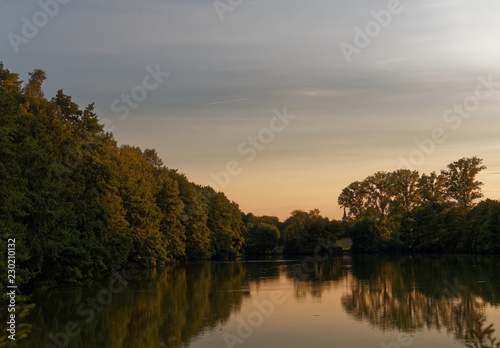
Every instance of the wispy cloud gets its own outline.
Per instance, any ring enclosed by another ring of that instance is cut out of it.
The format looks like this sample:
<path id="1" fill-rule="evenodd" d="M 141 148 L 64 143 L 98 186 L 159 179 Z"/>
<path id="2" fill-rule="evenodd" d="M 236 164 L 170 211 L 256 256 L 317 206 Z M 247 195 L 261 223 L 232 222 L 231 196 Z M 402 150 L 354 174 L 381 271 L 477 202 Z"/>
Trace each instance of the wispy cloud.
<path id="1" fill-rule="evenodd" d="M 244 98 L 240 99 L 237 99 L 224 101 L 214 102 L 206 104 L 205 105 L 205 106 L 216 105 L 230 103 L 242 101 L 248 100 L 251 98 Z"/>
<path id="2" fill-rule="evenodd" d="M 373 64 L 373 66 L 378 68 L 394 72 L 396 73 L 400 73 L 401 71 L 394 69 L 394 65 L 398 64 L 396 63 L 400 63 L 405 60 L 402 58 L 393 58 L 395 59 L 390 59 L 381 61 Z"/>
<path id="3" fill-rule="evenodd" d="M 233 159 L 239 144 L 265 125 L 273 107 L 284 104 L 301 116 L 230 185 L 228 194 L 248 211 L 286 216 L 292 208 L 317 207 L 326 213 L 337 210 L 323 193 L 326 186 L 334 194 L 350 182 L 378 170 L 397 169 L 399 155 L 414 151 L 416 139 L 424 147 L 436 127 L 448 127 L 442 115 L 450 106 L 461 103 L 475 88 L 478 76 L 492 75 L 496 84 L 500 79 L 498 68 L 499 46 L 494 41 L 500 34 L 497 16 L 500 6 L 499 0 L 483 0 L 481 6 L 466 0 L 413 1 L 401 18 L 393 21 L 350 66 L 346 62 L 337 44 L 353 36 L 354 26 L 363 26 L 370 11 L 381 11 L 386 3 L 366 0 L 352 1 L 301 1 L 297 0 L 255 1 L 232 12 L 225 23 L 220 22 L 210 1 L 145 1 L 121 0 L 120 8 L 94 0 L 76 0 L 65 6 L 43 31 L 16 56 L 6 34 L 0 36 L 0 49 L 5 66 L 25 80 L 34 68 L 45 69 L 48 78 L 44 85 L 45 94 L 52 97 L 61 87 L 82 106 L 94 101 L 100 118 L 114 118 L 109 106 L 117 96 L 130 93 L 143 77 L 145 66 L 159 63 L 173 76 L 140 104 L 133 116 L 121 123 L 114 133 L 121 143 L 157 149 L 168 165 L 186 173 L 190 179 L 201 184 L 208 184 L 210 179 L 206 174 Z M 500 187 L 500 163 L 498 159 L 498 137 L 494 132 L 500 125 L 498 115 L 500 91 L 471 116 L 463 119 L 464 128 L 448 133 L 449 139 L 419 171 L 424 172 L 436 171 L 460 157 L 478 155 L 489 169 L 484 178 L 484 192 L 494 196 Z M 31 20 L 38 7 L 21 1 L 4 1 L 0 17 L 0 28 L 5 32 L 21 33 L 23 16 Z M 285 168 L 304 168 L 308 174 L 291 170 L 287 175 L 289 184 L 283 185 L 283 172 Z M 262 201 L 263 197 L 276 197 L 274 202 Z M 254 173 L 263 173 L 259 179 L 252 179 Z"/>

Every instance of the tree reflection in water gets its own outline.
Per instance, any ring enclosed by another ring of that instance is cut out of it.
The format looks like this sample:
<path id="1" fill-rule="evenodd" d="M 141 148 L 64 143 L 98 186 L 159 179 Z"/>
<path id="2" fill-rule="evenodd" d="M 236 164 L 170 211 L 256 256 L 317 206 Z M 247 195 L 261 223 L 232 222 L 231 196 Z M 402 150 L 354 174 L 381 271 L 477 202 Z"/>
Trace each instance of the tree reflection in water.
<path id="1" fill-rule="evenodd" d="M 498 305 L 499 289 L 495 284 L 495 269 L 494 260 L 487 258 L 461 257 L 434 258 L 426 256 L 392 259 L 375 256 L 358 256 L 353 262 L 353 271 L 349 281 L 349 289 L 342 297 L 342 304 L 347 313 L 358 320 L 364 320 L 381 330 L 396 329 L 406 333 L 412 333 L 426 329 L 446 330 L 459 339 L 463 339 L 471 327 L 484 318 L 486 305 Z"/>
<path id="2" fill-rule="evenodd" d="M 244 301 L 260 289 L 284 289 L 293 293 L 295 302 L 322 302 L 322 297 L 339 300 L 348 317 L 369 323 L 378 330 L 396 330 L 408 334 L 430 329 L 449 332 L 459 339 L 463 339 L 476 322 L 485 318 L 487 306 L 497 306 L 500 301 L 500 289 L 497 273 L 498 258 L 461 256 L 443 257 L 420 256 L 392 258 L 372 255 L 335 258 L 305 266 L 301 261 L 209 262 L 171 265 L 163 269 L 143 271 L 121 292 L 114 294 L 111 302 L 95 313 L 95 317 L 87 322 L 77 312 L 78 306 L 101 290 L 106 282 L 83 289 L 61 289 L 39 294 L 32 299 L 37 305 L 32 311 L 28 320 L 33 326 L 31 337 L 19 343 L 21 348 L 44 347 L 51 342 L 48 335 L 63 331 L 68 322 L 77 322 L 82 331 L 70 341 L 67 347 L 76 348 L 103 347 L 107 348 L 170 347 L 187 346 L 208 331 L 219 332 L 232 316 L 240 312 Z"/>

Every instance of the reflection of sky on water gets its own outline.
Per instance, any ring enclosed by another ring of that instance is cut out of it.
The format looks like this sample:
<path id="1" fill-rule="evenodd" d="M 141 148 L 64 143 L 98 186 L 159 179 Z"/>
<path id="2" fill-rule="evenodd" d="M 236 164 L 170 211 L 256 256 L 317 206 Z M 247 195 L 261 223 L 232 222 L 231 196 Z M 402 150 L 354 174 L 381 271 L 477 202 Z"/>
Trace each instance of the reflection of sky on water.
<path id="1" fill-rule="evenodd" d="M 189 347 L 193 348 L 226 347 L 224 337 L 230 334 L 241 340 L 235 347 L 331 347 L 352 348 L 379 347 L 383 344 L 412 341 L 411 348 L 464 346 L 457 338 L 462 337 L 470 322 L 483 317 L 500 330 L 500 283 L 496 271 L 499 257 L 441 256 L 384 257 L 379 254 L 328 259 L 324 262 L 302 262 L 298 260 L 277 260 L 253 262 L 205 262 L 171 265 L 162 269 L 146 271 L 135 270 L 135 277 L 122 292 L 113 295 L 112 301 L 95 314 L 95 318 L 86 324 L 77 312 L 78 306 L 97 294 L 106 283 L 75 289 L 58 289 L 49 293 L 41 291 L 32 297 L 36 305 L 29 318 L 33 326 L 32 339 L 20 344 L 20 348 L 38 348 L 50 343 L 48 334 L 61 332 L 69 321 L 77 322 L 83 331 L 69 341 L 68 348 L 84 348 Z M 242 338 L 237 335 L 243 324 L 251 333 Z"/>
<path id="2" fill-rule="evenodd" d="M 467 322 L 484 316 L 488 322 L 500 327 L 500 309 L 478 296 L 482 293 L 489 297 L 500 290 L 490 283 L 492 277 L 487 277 L 484 272 L 491 263 L 471 265 L 455 257 L 448 261 L 423 258 L 414 262 L 404 258 L 398 261 L 382 260 L 371 256 L 368 261 L 380 271 L 371 273 L 367 279 L 357 278 L 353 275 L 352 266 L 343 260 L 333 260 L 319 266 L 315 275 L 309 280 L 291 277 L 294 264 L 274 265 L 270 263 L 266 266 L 280 272 L 276 277 L 249 281 L 250 297 L 244 299 L 240 310 L 231 314 L 228 323 L 213 331 L 204 333 L 191 347 L 200 347 L 225 345 L 223 333 L 237 334 L 244 322 L 249 323 L 256 314 L 259 304 L 270 300 L 273 291 L 280 291 L 286 299 L 284 304 L 276 305 L 271 315 L 263 320 L 262 325 L 257 325 L 250 336 L 244 338 L 241 347 L 370 347 L 377 347 L 384 343 L 388 346 L 392 342 L 411 343 L 411 347 L 457 347 L 456 336 L 461 337 L 467 328 Z M 407 276 L 422 267 L 429 268 L 438 261 L 442 264 L 443 275 L 459 277 L 460 282 L 446 281 L 431 273 Z M 487 280 L 462 283 L 474 276 Z M 459 284 L 458 290 L 446 288 L 447 284 Z M 419 280 L 431 278 L 435 279 L 422 284 Z M 364 274 L 363 270 L 355 269 L 354 273 Z M 413 278 L 413 282 L 407 282 L 408 278 Z M 475 268 L 480 267 L 478 274 Z"/>

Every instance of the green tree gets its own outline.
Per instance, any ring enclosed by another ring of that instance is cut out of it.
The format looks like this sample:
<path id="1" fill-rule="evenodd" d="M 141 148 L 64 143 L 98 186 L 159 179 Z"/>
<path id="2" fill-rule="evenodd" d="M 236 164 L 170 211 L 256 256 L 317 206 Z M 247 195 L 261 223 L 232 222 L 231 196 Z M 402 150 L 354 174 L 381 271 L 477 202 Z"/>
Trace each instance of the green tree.
<path id="1" fill-rule="evenodd" d="M 472 224 L 469 234 L 473 236 L 473 241 L 470 245 L 474 247 L 472 251 L 487 253 L 500 253 L 500 201 L 497 201 L 488 199 L 477 204 L 474 208 L 469 211 L 467 218 Z"/>
<path id="2" fill-rule="evenodd" d="M 42 85 L 46 78 L 46 75 L 44 71 L 36 68 L 33 72 L 29 73 L 30 77 L 28 83 L 24 86 L 23 90 L 24 94 L 25 94 L 31 97 L 39 98 L 43 98 L 44 94 L 42 89 Z"/>
<path id="3" fill-rule="evenodd" d="M 188 181 L 185 175 L 179 173 L 175 170 L 170 170 L 169 175 L 178 183 L 179 195 L 184 205 L 182 213 L 182 223 L 185 229 L 185 254 L 188 259 L 208 259 L 212 256 L 210 250 L 210 231 L 207 225 L 209 211 L 209 207 L 204 201 L 205 199 L 203 194 L 194 183 Z"/>
<path id="4" fill-rule="evenodd" d="M 443 204 L 446 200 L 446 177 L 442 174 L 438 175 L 437 176 L 435 172 L 431 172 L 429 175 L 423 174 L 419 180 L 417 184 L 418 190 L 418 194 L 423 205 L 432 204 L 436 203 L 439 204 Z"/>
<path id="5" fill-rule="evenodd" d="M 348 217 L 357 219 L 361 217 L 365 213 L 366 209 L 366 203 L 368 191 L 367 190 L 368 188 L 366 182 L 355 181 L 345 188 L 342 191 L 338 198 L 338 202 L 339 206 L 348 210 Z"/>
<path id="6" fill-rule="evenodd" d="M 120 152 L 116 142 L 110 134 L 107 134 L 103 142 L 103 149 L 100 160 L 110 168 L 112 176 L 107 185 L 107 190 L 105 195 L 101 198 L 99 203 L 105 209 L 107 216 L 107 239 L 105 245 L 108 257 L 108 261 L 109 267 L 115 269 L 123 267 L 127 262 L 132 248 L 133 242 L 132 234 L 129 223 L 126 217 L 127 212 L 122 198 L 120 194 L 120 175 L 119 171 L 120 165 Z"/>
<path id="7" fill-rule="evenodd" d="M 382 221 L 388 215 L 391 201 L 392 197 L 391 191 L 392 187 L 391 178 L 392 180 L 391 174 L 383 171 L 379 171 L 365 179 L 367 187 L 369 208 L 373 211 L 378 219 Z"/>
<path id="8" fill-rule="evenodd" d="M 448 196 L 456 201 L 459 206 L 471 206 L 474 200 L 483 197 L 480 188 L 483 184 L 483 183 L 476 180 L 476 176 L 481 170 L 486 169 L 486 166 L 482 165 L 482 159 L 475 156 L 470 158 L 463 158 L 453 162 L 447 166 L 448 170 L 443 170 L 441 173 L 446 177 L 446 187 Z"/>
<path id="9" fill-rule="evenodd" d="M 159 191 L 155 194 L 156 203 L 159 208 L 162 215 L 160 223 L 160 231 L 162 234 L 167 254 L 167 260 L 185 258 L 186 243 L 185 228 L 182 222 L 182 215 L 184 204 L 179 196 L 179 191 L 177 182 L 170 177 L 167 168 L 162 168 L 160 172 L 156 175 L 159 182 Z"/>
<path id="10" fill-rule="evenodd" d="M 381 236 L 380 225 L 374 218 L 366 217 L 365 218 L 358 220 L 353 223 L 349 229 L 349 233 L 352 239 L 352 250 L 356 252 L 375 252 L 380 250 L 381 244 Z"/>
<path id="11" fill-rule="evenodd" d="M 408 212 L 403 220 L 404 222 L 401 231 L 400 239 L 406 249 L 413 251 L 439 251 L 440 247 L 440 233 L 445 206 L 436 203 L 432 203 L 424 206 L 415 208 L 412 212 Z"/>
<path id="12" fill-rule="evenodd" d="M 318 208 L 307 212 L 300 210 L 296 210 L 292 212 L 290 217 L 283 223 L 287 226 L 284 231 L 286 234 L 285 253 L 294 254 L 311 254 L 320 252 L 322 250 L 331 249 L 343 233 L 343 229 L 341 223 L 334 221 L 329 221 L 329 219 L 321 216 Z"/>
<path id="13" fill-rule="evenodd" d="M 169 261 L 185 257 L 185 228 L 182 223 L 182 212 L 184 205 L 179 195 L 178 183 L 170 177 L 168 169 L 164 165 L 155 149 L 147 149 L 142 152 L 144 157 L 153 170 L 153 175 L 156 181 L 157 185 L 155 196 L 156 204 L 161 212 L 160 231 L 162 235 L 162 245 L 166 252 L 166 260 Z"/>
<path id="14" fill-rule="evenodd" d="M 469 235 L 470 227 L 470 223 L 467 219 L 468 208 L 464 206 L 454 206 L 444 210 L 441 214 L 441 221 L 438 232 L 437 241 L 439 249 L 435 251 L 458 252 L 466 252 L 471 251 L 472 246 L 470 242 L 472 235 Z"/>
<path id="15" fill-rule="evenodd" d="M 161 212 L 156 203 L 155 195 L 157 190 L 156 182 L 154 176 L 154 169 L 145 158 L 139 148 L 123 145 L 120 149 L 117 177 L 119 182 L 118 193 L 123 203 L 123 207 L 126 212 L 125 218 L 129 224 L 133 242 L 131 253 L 129 257 L 130 262 L 152 266 L 156 265 L 158 261 L 162 262 L 167 260 L 166 251 L 162 242 L 162 235 L 160 231 Z"/>
<path id="16" fill-rule="evenodd" d="M 243 223 L 241 211 L 236 203 L 230 202 L 224 194 L 220 192 L 215 192 L 211 187 L 205 187 L 203 190 L 209 210 L 207 225 L 210 231 L 210 237 L 211 243 L 210 247 L 212 257 L 220 259 L 233 258 L 240 255 L 240 251 L 244 242 L 244 238 L 245 228 Z"/>
<path id="17" fill-rule="evenodd" d="M 391 178 L 391 183 L 390 192 L 393 197 L 393 209 L 399 211 L 403 211 L 407 212 L 410 211 L 419 204 L 419 197 L 417 191 L 417 184 L 420 177 L 418 171 L 412 171 L 405 169 L 400 169 L 390 174 Z"/>
<path id="18" fill-rule="evenodd" d="M 278 228 L 274 225 L 269 224 L 264 222 L 258 222 L 257 224 L 253 224 L 248 227 L 248 231 L 246 235 L 245 242 L 245 249 L 246 253 L 257 254 L 269 254 L 273 252 L 278 247 L 279 239 L 280 234 Z"/>

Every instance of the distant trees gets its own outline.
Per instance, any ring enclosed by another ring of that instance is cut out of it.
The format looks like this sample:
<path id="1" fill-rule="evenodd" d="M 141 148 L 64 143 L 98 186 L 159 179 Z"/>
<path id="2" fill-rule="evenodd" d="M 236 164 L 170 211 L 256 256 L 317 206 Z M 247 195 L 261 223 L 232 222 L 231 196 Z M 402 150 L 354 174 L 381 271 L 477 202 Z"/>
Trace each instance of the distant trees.
<path id="1" fill-rule="evenodd" d="M 479 252 L 496 253 L 500 253 L 500 202 L 488 199 L 475 206 L 469 213 L 470 228 L 474 234 L 472 239 L 474 244 L 475 249 Z"/>
<path id="2" fill-rule="evenodd" d="M 290 217 L 283 222 L 279 221 L 278 217 L 272 216 L 255 216 L 251 213 L 243 215 L 243 220 L 246 226 L 245 243 L 245 254 L 269 254 L 275 252 L 280 246 L 285 254 L 294 254 L 315 255 L 326 252 L 331 253 L 338 253 L 342 251 L 341 247 L 335 246 L 336 243 L 345 232 L 344 227 L 340 222 L 323 217 L 318 209 L 313 209 L 308 212 L 301 210 L 296 210 L 292 211 Z"/>
<path id="3" fill-rule="evenodd" d="M 361 182 L 355 181 L 343 189 L 338 199 L 338 204 L 343 208 L 347 209 L 348 216 L 352 219 L 358 218 L 365 214 L 367 207 L 368 200 L 367 199 L 368 193 L 368 189 L 366 181 Z"/>
<path id="4" fill-rule="evenodd" d="M 370 218 L 365 218 L 358 220 L 352 224 L 349 230 L 349 233 L 352 239 L 352 251 L 373 252 L 381 250 L 382 240 L 382 234 L 381 225 L 377 223 L 374 219 Z"/>
<path id="5" fill-rule="evenodd" d="M 431 172 L 429 175 L 423 174 L 418 180 L 418 190 L 417 192 L 420 199 L 420 204 L 426 205 L 435 203 L 442 204 L 446 201 L 447 197 L 446 192 L 446 178 L 443 174 L 437 176 L 435 172 Z"/>
<path id="6" fill-rule="evenodd" d="M 283 229 L 283 223 L 275 216 L 256 216 L 252 213 L 242 214 L 242 221 L 246 227 L 246 231 L 244 235 L 245 242 L 244 245 L 244 252 L 248 255 L 264 255 L 276 252 L 278 247 L 284 244 L 282 229 Z"/>
<path id="7" fill-rule="evenodd" d="M 285 246 L 284 253 L 299 254 L 310 254 L 317 253 L 322 250 L 331 249 L 344 232 L 340 222 L 334 220 L 330 221 L 327 217 L 321 217 L 319 209 L 315 209 L 308 212 L 301 210 L 296 210 L 292 212 L 290 217 L 284 222 Z"/>
<path id="8" fill-rule="evenodd" d="M 280 232 L 278 228 L 274 225 L 269 224 L 264 222 L 256 222 L 258 223 L 253 223 L 246 229 L 248 230 L 246 240 L 245 252 L 248 254 L 270 254 L 275 251 L 278 246 L 279 242 Z"/>
<path id="9" fill-rule="evenodd" d="M 356 181 L 344 188 L 338 198 L 338 204 L 349 211 L 349 217 L 356 219 L 363 217 L 370 216 L 380 220 L 389 215 L 406 211 L 410 211 L 415 208 L 432 203 L 453 203 L 464 206 L 470 206 L 475 199 L 483 197 L 480 191 L 481 182 L 475 179 L 478 173 L 487 167 L 481 165 L 482 160 L 475 157 L 470 158 L 463 158 L 448 165 L 448 170 L 443 170 L 440 176 L 433 172 L 428 175 L 424 174 L 420 176 L 418 172 L 402 169 L 389 173 L 380 171 L 368 177 L 362 182 Z"/>
<path id="10" fill-rule="evenodd" d="M 387 215 L 389 211 L 391 200 L 391 188 L 391 181 L 392 177 L 390 173 L 379 171 L 365 179 L 365 185 L 367 189 L 367 193 L 366 197 L 367 199 L 366 206 L 370 214 L 373 214 L 381 219 Z"/>
<path id="11" fill-rule="evenodd" d="M 486 169 L 486 166 L 482 165 L 482 159 L 475 157 L 470 158 L 463 158 L 448 165 L 448 170 L 443 170 L 442 174 L 445 178 L 446 191 L 449 197 L 457 202 L 460 206 L 470 206 L 474 200 L 483 197 L 480 188 L 483 184 L 475 179 L 478 173 L 482 170 Z"/>
<path id="12" fill-rule="evenodd" d="M 473 201 L 483 196 L 480 190 L 482 183 L 475 179 L 480 172 L 486 168 L 478 157 L 460 159 L 451 163 L 438 175 L 434 172 L 420 176 L 418 172 L 407 170 L 398 170 L 391 173 L 378 172 L 368 177 L 362 182 L 356 181 L 347 186 L 340 194 L 338 200 L 339 205 L 349 210 L 349 232 L 353 240 L 353 250 L 368 251 L 394 250 L 468 252 L 498 252 L 500 248 L 499 214 L 498 209 L 500 202 L 488 200 L 475 205 Z"/>
<path id="13" fill-rule="evenodd" d="M 418 189 L 419 173 L 416 171 L 412 171 L 405 169 L 400 169 L 390 174 L 390 199 L 393 211 L 404 212 L 410 211 L 420 203 L 421 199 L 418 193 Z"/>

